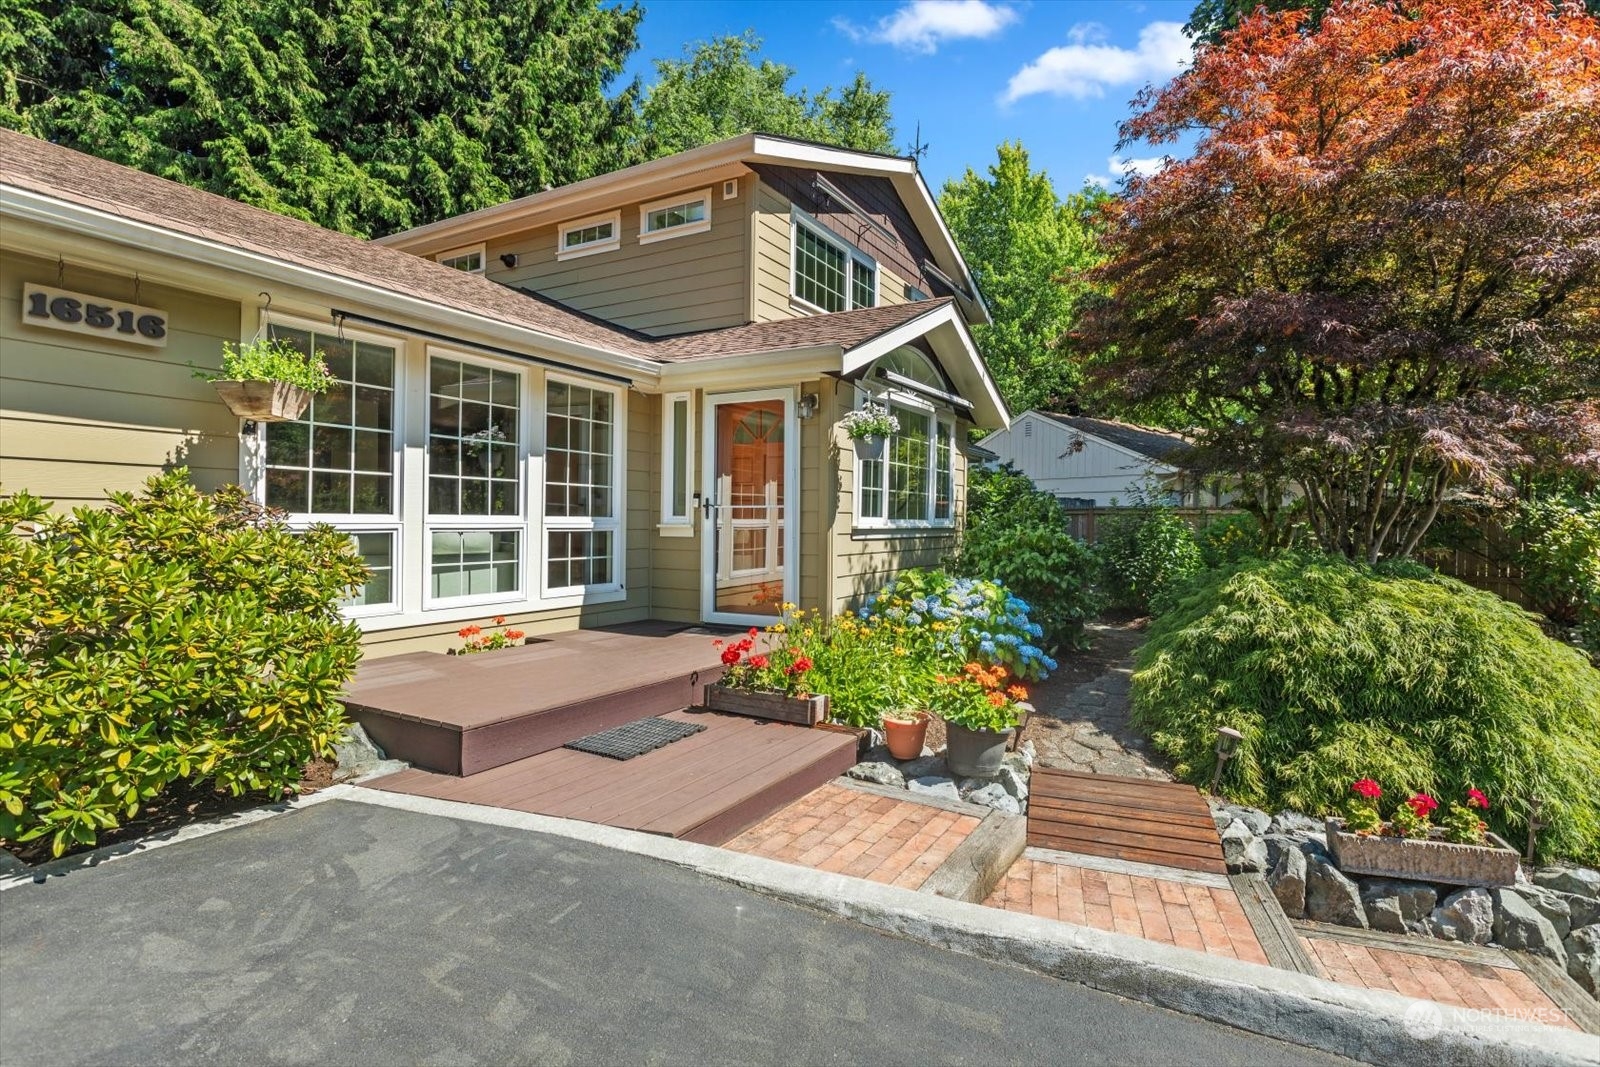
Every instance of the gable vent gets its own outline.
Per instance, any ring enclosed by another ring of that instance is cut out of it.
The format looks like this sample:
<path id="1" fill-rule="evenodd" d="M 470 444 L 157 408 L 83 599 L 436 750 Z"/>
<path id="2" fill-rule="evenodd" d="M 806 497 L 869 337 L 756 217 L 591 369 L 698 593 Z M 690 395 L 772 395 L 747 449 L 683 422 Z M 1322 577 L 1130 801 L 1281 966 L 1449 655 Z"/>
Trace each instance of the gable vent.
<path id="1" fill-rule="evenodd" d="M 1033 425 L 1032 421 L 1024 422 L 1024 437 L 1031 437 L 1033 434 Z"/>

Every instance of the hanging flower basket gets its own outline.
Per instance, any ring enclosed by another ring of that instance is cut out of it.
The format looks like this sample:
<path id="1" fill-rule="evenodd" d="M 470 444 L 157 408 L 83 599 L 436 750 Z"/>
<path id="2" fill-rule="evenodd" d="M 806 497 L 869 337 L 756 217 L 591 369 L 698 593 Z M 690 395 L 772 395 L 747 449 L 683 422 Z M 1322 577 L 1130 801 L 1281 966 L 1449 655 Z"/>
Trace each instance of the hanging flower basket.
<path id="1" fill-rule="evenodd" d="M 242 419 L 264 422 L 279 422 L 297 420 L 309 405 L 312 395 L 311 390 L 287 382 L 267 380 L 214 380 L 213 384 L 219 396 L 233 414 Z"/>
<path id="2" fill-rule="evenodd" d="M 872 461 L 881 460 L 884 454 L 886 439 L 880 435 L 871 435 L 855 439 L 854 446 L 858 458 L 864 461 Z"/>

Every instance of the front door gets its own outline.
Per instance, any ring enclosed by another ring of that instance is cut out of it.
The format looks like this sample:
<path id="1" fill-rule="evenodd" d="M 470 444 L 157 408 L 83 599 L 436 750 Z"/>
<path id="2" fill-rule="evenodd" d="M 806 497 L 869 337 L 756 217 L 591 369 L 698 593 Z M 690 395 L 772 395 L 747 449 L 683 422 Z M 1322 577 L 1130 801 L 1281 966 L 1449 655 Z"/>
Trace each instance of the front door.
<path id="1" fill-rule="evenodd" d="M 707 536 L 703 538 L 702 614 L 707 622 L 761 625 L 782 614 L 781 604 L 795 600 L 795 568 L 797 456 L 794 444 L 797 438 L 792 390 L 779 390 L 707 396 L 704 431 L 705 489 L 702 506 Z"/>

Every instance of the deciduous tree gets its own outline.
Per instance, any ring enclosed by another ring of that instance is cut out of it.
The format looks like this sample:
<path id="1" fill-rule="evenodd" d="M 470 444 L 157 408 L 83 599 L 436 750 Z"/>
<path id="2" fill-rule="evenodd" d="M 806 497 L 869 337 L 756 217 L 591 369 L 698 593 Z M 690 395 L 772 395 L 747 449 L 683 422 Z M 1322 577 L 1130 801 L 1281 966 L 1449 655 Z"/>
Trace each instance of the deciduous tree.
<path id="1" fill-rule="evenodd" d="M 1535 464 L 1600 465 L 1600 24 L 1579 5 L 1520 0 L 1467 4 L 1426 0 L 1413 9 L 1363 2 L 1333 4 L 1312 31 L 1301 13 L 1256 13 L 1163 89 L 1146 91 L 1122 135 L 1161 144 L 1197 132 L 1195 153 L 1149 177 L 1134 177 L 1108 215 L 1107 263 L 1092 275 L 1109 293 L 1088 315 L 1080 341 L 1097 349 L 1116 346 L 1104 378 L 1133 403 L 1172 406 L 1201 427 L 1199 456 L 1222 470 L 1287 477 L 1302 490 L 1311 524 L 1325 549 L 1368 560 L 1410 555 L 1448 496 L 1508 496 L 1511 476 Z"/>

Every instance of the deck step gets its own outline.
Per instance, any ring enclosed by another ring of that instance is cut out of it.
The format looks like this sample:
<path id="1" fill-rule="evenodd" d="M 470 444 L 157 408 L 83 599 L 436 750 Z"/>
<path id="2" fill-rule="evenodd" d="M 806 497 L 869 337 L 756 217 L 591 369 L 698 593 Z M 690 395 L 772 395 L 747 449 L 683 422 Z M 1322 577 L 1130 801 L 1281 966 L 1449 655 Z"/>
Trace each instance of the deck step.
<path id="1" fill-rule="evenodd" d="M 720 679 L 723 669 L 706 633 L 629 627 L 566 632 L 529 645 L 469 656 L 415 653 L 364 662 L 344 699 L 347 711 L 388 755 L 442 774 L 469 776 L 556 749 L 571 741 L 626 723 L 674 711 L 702 702 L 704 686 Z"/>

